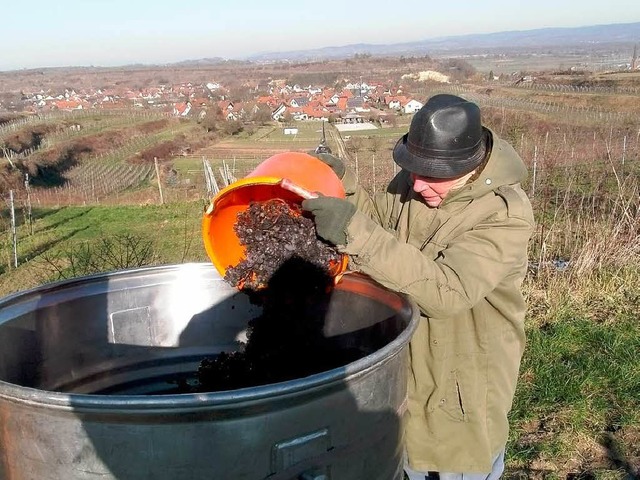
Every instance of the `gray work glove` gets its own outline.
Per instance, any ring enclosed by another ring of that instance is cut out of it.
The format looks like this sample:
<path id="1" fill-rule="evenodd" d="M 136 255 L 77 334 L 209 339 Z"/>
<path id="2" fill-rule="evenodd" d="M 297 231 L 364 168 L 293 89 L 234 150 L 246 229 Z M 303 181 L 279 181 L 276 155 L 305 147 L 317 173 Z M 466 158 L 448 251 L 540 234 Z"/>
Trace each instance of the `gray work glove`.
<path id="1" fill-rule="evenodd" d="M 319 196 L 319 197 L 304 200 L 301 205 L 303 209 L 312 213 L 315 222 L 317 235 L 327 241 L 335 245 L 345 245 L 347 242 L 346 229 L 356 211 L 356 206 L 346 200 L 340 198 L 327 196 Z"/>
<path id="2" fill-rule="evenodd" d="M 310 155 L 317 158 L 330 167 L 338 177 L 338 178 L 342 179 L 345 173 L 346 169 L 345 163 L 339 158 L 331 154 L 325 153 L 310 153 Z"/>

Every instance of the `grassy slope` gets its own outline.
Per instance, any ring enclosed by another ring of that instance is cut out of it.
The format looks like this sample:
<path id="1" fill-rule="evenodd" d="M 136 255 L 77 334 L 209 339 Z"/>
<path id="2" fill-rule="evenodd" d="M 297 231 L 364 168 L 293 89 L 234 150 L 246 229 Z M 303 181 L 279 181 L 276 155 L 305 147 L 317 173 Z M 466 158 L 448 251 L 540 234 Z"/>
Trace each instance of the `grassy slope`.
<path id="1" fill-rule="evenodd" d="M 59 209 L 34 210 L 33 235 L 29 235 L 29 230 L 26 224 L 21 225 L 18 230 L 19 246 L 19 269 L 8 268 L 7 264 L 11 256 L 9 243 L 4 240 L 0 281 L 0 294 L 4 295 L 56 279 L 55 272 L 48 267 L 42 255 L 50 257 L 73 250 L 81 244 L 90 244 L 115 235 L 128 233 L 152 242 L 155 254 L 154 263 L 177 263 L 187 261 L 203 261 L 207 259 L 202 243 L 200 225 L 203 206 L 202 202 L 190 202 L 165 205 L 64 207 Z"/>
<path id="2" fill-rule="evenodd" d="M 563 272 L 550 272 L 542 278 L 529 278 L 525 287 L 530 307 L 526 325 L 528 341 L 511 418 L 512 428 L 509 449 L 509 470 L 525 472 L 525 478 L 567 478 L 568 472 L 580 472 L 583 478 L 620 479 L 635 478 L 640 468 L 640 356 L 640 333 L 637 328 L 637 319 L 640 312 L 640 287 L 635 280 L 639 274 L 637 266 L 629 266 L 611 274 L 602 274 L 580 281 Z"/>

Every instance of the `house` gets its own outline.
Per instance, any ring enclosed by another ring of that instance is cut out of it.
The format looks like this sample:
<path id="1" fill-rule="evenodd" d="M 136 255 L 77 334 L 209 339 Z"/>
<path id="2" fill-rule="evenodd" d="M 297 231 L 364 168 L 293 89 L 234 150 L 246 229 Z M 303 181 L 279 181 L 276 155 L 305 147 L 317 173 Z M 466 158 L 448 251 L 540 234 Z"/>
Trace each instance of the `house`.
<path id="1" fill-rule="evenodd" d="M 395 110 L 401 110 L 403 106 L 408 102 L 407 98 L 403 96 L 399 96 L 387 96 L 384 101 L 388 108 Z"/>
<path id="2" fill-rule="evenodd" d="M 404 113 L 409 114 L 415 113 L 423 107 L 422 103 L 414 99 L 410 99 L 402 108 Z"/>
<path id="3" fill-rule="evenodd" d="M 296 108 L 302 108 L 309 104 L 309 99 L 306 97 L 294 97 L 289 102 L 291 107 Z"/>
<path id="4" fill-rule="evenodd" d="M 287 106 L 283 103 L 282 103 L 272 112 L 271 116 L 275 121 L 281 120 L 284 116 L 287 110 Z"/>
<path id="5" fill-rule="evenodd" d="M 350 124 L 365 123 L 365 121 L 364 117 L 354 113 L 350 113 L 342 117 L 342 123 Z"/>
<path id="6" fill-rule="evenodd" d="M 225 114 L 231 111 L 234 111 L 234 103 L 230 101 L 226 100 L 222 100 L 217 102 L 217 104 L 221 111 Z"/>
<path id="7" fill-rule="evenodd" d="M 52 103 L 55 109 L 66 111 L 79 110 L 83 109 L 83 105 L 80 101 L 64 100 L 59 100 Z"/>
<path id="8" fill-rule="evenodd" d="M 346 110 L 350 112 L 370 112 L 370 107 L 365 97 L 358 96 L 347 99 Z"/>
<path id="9" fill-rule="evenodd" d="M 172 115 L 177 116 L 186 117 L 189 113 L 191 110 L 192 106 L 190 102 L 179 102 L 181 103 L 176 103 L 173 108 Z"/>
<path id="10" fill-rule="evenodd" d="M 348 99 L 348 97 L 344 96 L 340 96 L 335 104 L 339 111 L 346 111 L 347 107 Z"/>
<path id="11" fill-rule="evenodd" d="M 278 105 L 278 101 L 276 97 L 270 96 L 259 96 L 256 101 L 259 104 L 263 104 L 269 106 L 270 108 L 274 108 Z"/>
<path id="12" fill-rule="evenodd" d="M 302 108 L 290 108 L 286 111 L 292 116 L 293 119 L 297 121 L 301 121 L 308 120 L 308 114 L 304 112 Z"/>
<path id="13" fill-rule="evenodd" d="M 329 97 L 329 100 L 327 101 L 334 105 L 337 105 L 340 98 L 340 95 L 337 93 L 335 93 Z"/>
<path id="14" fill-rule="evenodd" d="M 329 121 L 329 111 L 325 108 L 318 105 L 309 105 L 304 109 L 304 113 L 308 120 L 323 121 Z"/>

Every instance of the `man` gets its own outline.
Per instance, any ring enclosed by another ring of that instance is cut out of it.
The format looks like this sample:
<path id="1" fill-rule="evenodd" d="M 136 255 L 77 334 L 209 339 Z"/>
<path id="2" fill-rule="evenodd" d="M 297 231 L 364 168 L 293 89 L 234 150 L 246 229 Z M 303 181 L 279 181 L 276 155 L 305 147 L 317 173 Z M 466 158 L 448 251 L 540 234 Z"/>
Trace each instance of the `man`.
<path id="1" fill-rule="evenodd" d="M 411 479 L 497 479 L 502 474 L 508 431 L 507 415 L 511 407 L 525 341 L 524 328 L 525 305 L 520 287 L 526 272 L 528 242 L 535 226 L 531 206 L 520 184 L 528 172 L 514 149 L 482 124 L 478 106 L 454 95 L 435 95 L 415 114 L 408 132 L 396 144 L 392 158 L 402 168 L 384 192 L 371 199 L 356 181 L 355 173 L 334 156 L 319 155 L 341 178 L 347 193 L 347 200 L 324 196 L 303 201 L 302 206 L 314 215 L 318 235 L 349 255 L 350 267 L 366 274 L 391 289 L 410 295 L 421 309 L 421 322 L 410 344 L 410 366 L 406 428 L 407 476 Z"/>

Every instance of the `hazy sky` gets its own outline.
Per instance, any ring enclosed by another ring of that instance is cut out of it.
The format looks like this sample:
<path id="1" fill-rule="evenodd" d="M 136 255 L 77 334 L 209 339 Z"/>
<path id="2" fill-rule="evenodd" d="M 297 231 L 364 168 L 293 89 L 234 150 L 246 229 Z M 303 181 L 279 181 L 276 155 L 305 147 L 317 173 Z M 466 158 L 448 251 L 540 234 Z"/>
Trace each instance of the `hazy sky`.
<path id="1" fill-rule="evenodd" d="M 31 1 L 6 0 L 0 9 L 0 70 L 69 65 L 113 66 L 134 63 L 161 63 L 209 57 L 238 58 L 260 52 L 294 50 L 359 43 L 396 43 L 453 35 L 521 30 L 549 27 L 567 27 L 640 21 L 640 0 L 515 0 L 457 0 L 349 1 L 327 0 L 311 2 L 300 0 L 190 0 L 186 2 L 158 0 L 41 0 Z"/>

